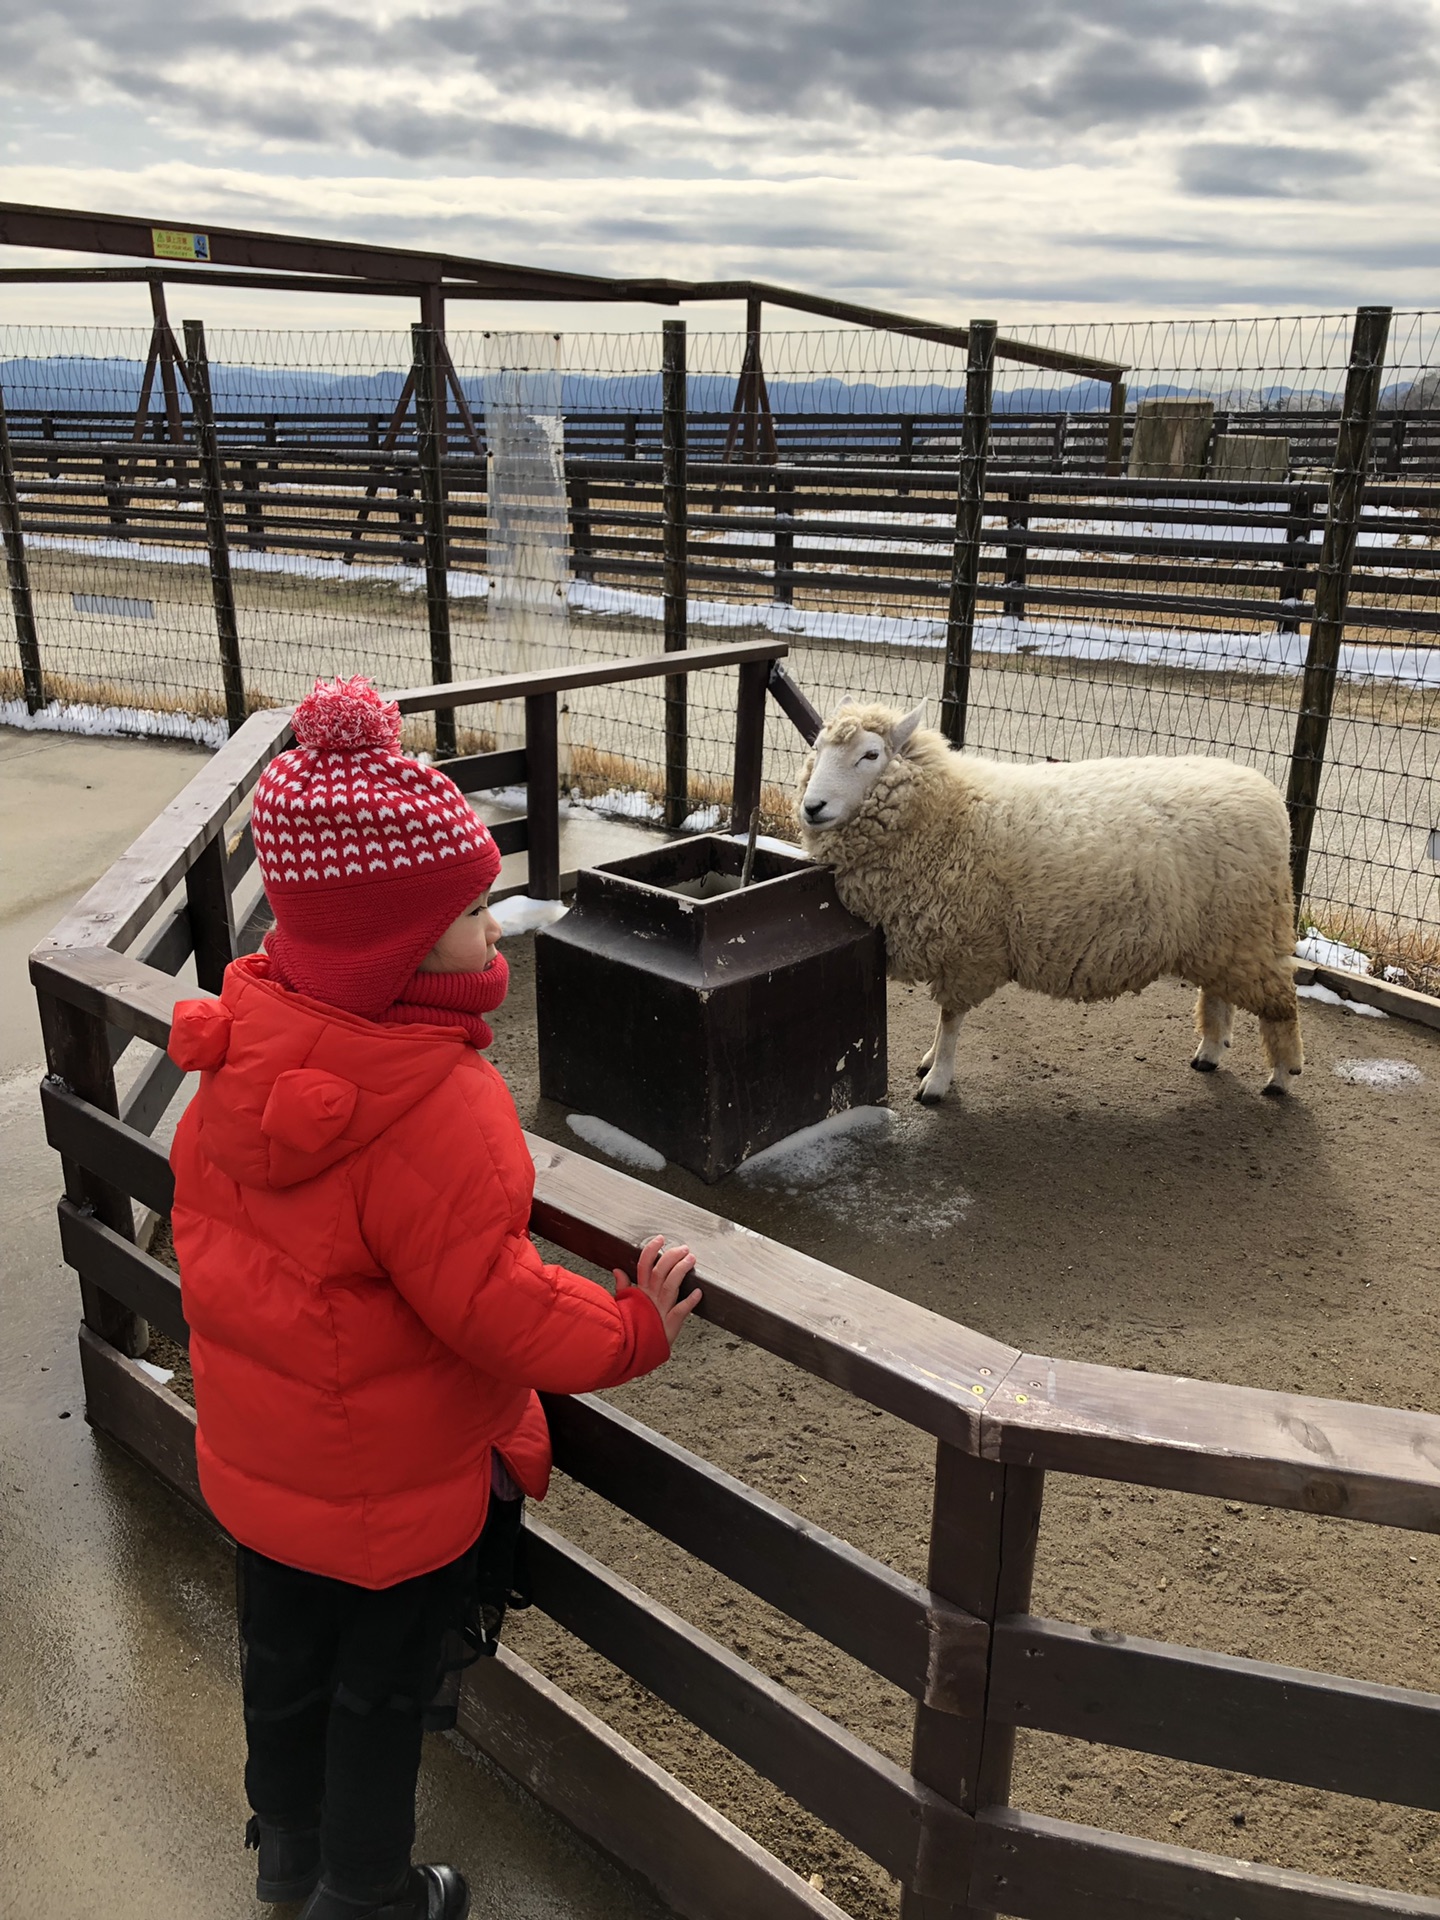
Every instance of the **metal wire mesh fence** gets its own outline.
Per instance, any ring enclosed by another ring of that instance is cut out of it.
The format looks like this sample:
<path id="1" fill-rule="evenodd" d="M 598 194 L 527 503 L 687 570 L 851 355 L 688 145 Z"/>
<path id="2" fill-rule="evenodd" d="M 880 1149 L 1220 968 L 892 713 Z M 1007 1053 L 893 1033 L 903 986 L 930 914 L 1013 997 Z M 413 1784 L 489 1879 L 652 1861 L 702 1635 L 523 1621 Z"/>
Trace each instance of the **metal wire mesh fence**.
<path id="1" fill-rule="evenodd" d="M 1023 759 L 1202 750 L 1250 761 L 1286 789 L 1309 838 L 1305 908 L 1326 932 L 1416 985 L 1440 988 L 1440 811 L 1434 789 L 1440 674 L 1440 351 L 1435 314 L 1396 315 L 1354 423 L 1354 316 L 1009 331 L 992 366 L 960 349 L 884 332 L 513 334 L 378 331 L 271 333 L 12 329 L 0 335 L 0 374 L 9 421 L 10 717 L 47 704 L 51 723 L 221 736 L 239 707 L 294 699 L 316 674 L 362 671 L 395 685 L 629 654 L 753 630 L 786 636 L 794 677 L 822 711 L 853 692 L 931 708 L 970 749 Z M 728 816 L 734 675 L 705 674 L 680 703 L 662 680 L 576 693 L 563 720 L 562 775 L 579 800 L 609 811 L 699 827 Z M 766 816 L 780 827 L 805 744 L 778 708 L 767 722 Z M 458 745 L 503 744 L 504 710 L 466 709 Z M 1336 504 L 1354 467 L 1348 539 Z"/>

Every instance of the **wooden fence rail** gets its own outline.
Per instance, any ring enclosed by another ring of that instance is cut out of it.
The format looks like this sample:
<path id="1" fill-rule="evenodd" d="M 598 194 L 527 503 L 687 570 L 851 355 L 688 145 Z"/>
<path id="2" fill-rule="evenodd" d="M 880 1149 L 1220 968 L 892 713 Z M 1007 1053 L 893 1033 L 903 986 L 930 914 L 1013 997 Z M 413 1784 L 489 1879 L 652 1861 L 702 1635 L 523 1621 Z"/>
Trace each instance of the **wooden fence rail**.
<path id="1" fill-rule="evenodd" d="M 777 457 L 783 461 L 954 467 L 961 443 L 961 412 L 786 410 L 770 414 Z M 414 447 L 413 414 L 395 423 L 393 408 L 382 413 L 359 410 L 216 408 L 216 430 L 225 445 L 350 451 L 381 446 Z M 1017 411 L 1006 408 L 995 415 L 993 461 L 1002 468 L 1099 475 L 1116 468 L 1112 416 L 1108 409 Z M 179 441 L 187 423 L 158 407 L 142 417 L 138 436 L 133 409 L 11 407 L 14 434 L 30 442 L 108 441 L 165 447 Z M 576 454 L 601 459 L 659 458 L 663 439 L 663 408 L 566 408 L 564 419 L 565 443 Z M 1292 469 L 1324 468 L 1333 460 L 1340 413 L 1339 407 L 1323 410 L 1222 411 L 1223 432 L 1286 442 Z M 1440 407 L 1386 409 L 1370 464 L 1375 477 L 1440 474 Z M 687 408 L 687 436 L 697 457 L 720 460 L 733 440 L 731 412 Z M 447 416 L 447 436 L 467 436 L 467 422 L 452 404 Z M 1134 423 L 1133 407 L 1123 422 L 1120 459 L 1127 453 Z M 483 447 L 483 418 L 476 416 L 477 437 Z"/>
<path id="2" fill-rule="evenodd" d="M 609 1404 L 590 1397 L 548 1400 L 558 1466 L 590 1490 L 905 1690 L 916 1704 L 913 1760 L 902 1767 L 546 1526 L 532 1527 L 537 1602 L 555 1618 L 897 1877 L 906 1920 L 949 1920 L 996 1911 L 1039 1919 L 1440 1920 L 1440 1902 L 1147 1842 L 1009 1808 L 1010 1741 L 1021 1726 L 1413 1807 L 1440 1807 L 1440 1696 L 1173 1646 L 1031 1615 L 1030 1580 L 1045 1472 L 1076 1473 L 1440 1533 L 1440 1416 L 1154 1376 L 1023 1353 L 671 1196 L 673 1227 L 693 1247 L 708 1320 L 932 1435 L 937 1447 L 929 1584 L 911 1581 Z M 174 1003 L 201 990 L 174 977 L 192 952 L 209 968 L 243 925 L 255 878 L 239 824 L 255 777 L 287 735 L 288 715 L 255 714 L 31 956 L 52 1073 L 41 1091 L 46 1129 L 67 1173 L 60 1244 L 83 1284 L 81 1355 L 89 1417 L 197 1506 L 193 1411 L 134 1364 L 150 1324 L 186 1339 L 180 1284 L 135 1233 L 134 1204 L 163 1216 L 174 1192 L 167 1158 L 149 1136 L 179 1083 L 154 1080 L 140 1110 L 121 1111 L 109 1062 L 126 1042 L 163 1049 Z M 512 1653 L 469 1674 L 461 1724 L 483 1749 L 696 1920 L 840 1920 L 840 1909 Z M 578 1257 L 632 1269 L 654 1218 L 650 1187 L 534 1137 L 535 1230 Z M 590 668 L 404 693 L 407 710 L 504 698 L 543 702 L 604 672 Z M 624 666 L 634 676 L 739 664 L 754 677 L 785 652 L 781 644 L 656 655 Z M 477 781 L 534 770 L 529 749 L 457 762 Z"/>

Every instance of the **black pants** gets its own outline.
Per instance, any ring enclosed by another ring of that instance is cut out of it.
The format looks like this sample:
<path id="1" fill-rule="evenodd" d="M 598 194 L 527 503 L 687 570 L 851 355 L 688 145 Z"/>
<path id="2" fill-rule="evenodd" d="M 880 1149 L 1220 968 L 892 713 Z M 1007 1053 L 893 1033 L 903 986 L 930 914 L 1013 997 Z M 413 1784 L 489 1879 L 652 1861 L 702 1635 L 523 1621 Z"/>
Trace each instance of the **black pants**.
<path id="1" fill-rule="evenodd" d="M 492 1652 L 505 1604 L 514 1602 L 514 1555 L 522 1502 L 493 1500 L 484 1536 L 463 1556 L 439 1570 L 379 1591 L 296 1570 L 242 1547 L 237 1556 L 247 1758 L 245 1784 L 250 1807 L 264 1820 L 283 1825 L 320 1825 L 325 1877 L 340 1891 L 368 1898 L 393 1886 L 409 1864 L 414 1837 L 415 1794 L 424 1728 L 453 1724 L 459 1668 L 483 1652 Z"/>

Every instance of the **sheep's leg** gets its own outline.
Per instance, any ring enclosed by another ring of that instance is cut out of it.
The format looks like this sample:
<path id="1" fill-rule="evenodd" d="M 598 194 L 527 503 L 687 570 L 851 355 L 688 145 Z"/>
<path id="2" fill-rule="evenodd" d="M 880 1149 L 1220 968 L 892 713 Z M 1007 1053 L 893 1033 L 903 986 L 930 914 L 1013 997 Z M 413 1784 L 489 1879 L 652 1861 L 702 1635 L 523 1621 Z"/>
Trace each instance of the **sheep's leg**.
<path id="1" fill-rule="evenodd" d="M 917 1070 L 918 1077 L 924 1078 L 932 1068 L 941 1049 L 944 1032 L 945 1017 L 942 1011 L 938 1017 L 934 1040 L 923 1056 Z"/>
<path id="2" fill-rule="evenodd" d="M 1270 1078 L 1261 1090 L 1265 1095 L 1282 1096 L 1288 1092 L 1290 1079 L 1303 1070 L 1303 1047 L 1297 1014 L 1293 1013 L 1289 1017 L 1271 1018 L 1261 1015 L 1259 1023 L 1262 1042 L 1271 1071 Z"/>
<path id="3" fill-rule="evenodd" d="M 1199 1044 L 1190 1064 L 1196 1071 L 1213 1072 L 1219 1064 L 1223 1051 L 1230 1046 L 1233 1026 L 1234 1010 L 1230 1002 L 1202 987 L 1196 1001 L 1195 1024 Z"/>
<path id="4" fill-rule="evenodd" d="M 1271 1076 L 1261 1091 L 1267 1095 L 1282 1096 L 1288 1092 L 1290 1080 L 1303 1070 L 1303 1047 L 1298 1018 L 1298 1007 L 1291 958 L 1285 954 L 1263 973 L 1250 989 L 1237 992 L 1238 1005 L 1257 1015 L 1263 1045 Z"/>
<path id="5" fill-rule="evenodd" d="M 941 1008 L 934 1042 L 922 1065 L 924 1077 L 915 1097 L 923 1104 L 934 1105 L 943 1103 L 952 1083 L 959 1028 L 965 1009 L 953 1010 Z"/>

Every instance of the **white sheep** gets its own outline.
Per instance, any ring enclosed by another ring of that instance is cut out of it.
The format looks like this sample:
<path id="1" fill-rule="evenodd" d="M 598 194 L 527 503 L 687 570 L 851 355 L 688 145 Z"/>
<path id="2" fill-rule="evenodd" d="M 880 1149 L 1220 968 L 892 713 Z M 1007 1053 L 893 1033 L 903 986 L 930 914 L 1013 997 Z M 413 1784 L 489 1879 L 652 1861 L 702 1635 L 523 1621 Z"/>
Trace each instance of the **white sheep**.
<path id="1" fill-rule="evenodd" d="M 1286 808 L 1271 782 L 1252 770 L 1210 757 L 1112 759 L 1041 765 L 1003 764 L 951 751 L 940 733 L 922 728 L 923 708 L 904 716 L 886 706 L 846 702 L 822 729 L 806 764 L 800 805 L 802 845 L 815 860 L 833 870 L 840 899 L 856 915 L 884 928 L 892 977 L 928 984 L 941 1012 L 934 1043 L 922 1061 L 919 1100 L 938 1104 L 950 1090 L 960 1020 L 1008 980 L 1059 999 L 1093 1001 L 1139 991 L 1163 975 L 1178 975 L 1198 985 L 1196 1070 L 1213 1072 L 1230 1040 L 1235 1006 L 1256 1013 L 1271 1074 L 1264 1093 L 1281 1095 L 1304 1064 L 1293 975 L 1294 923 Z"/>

